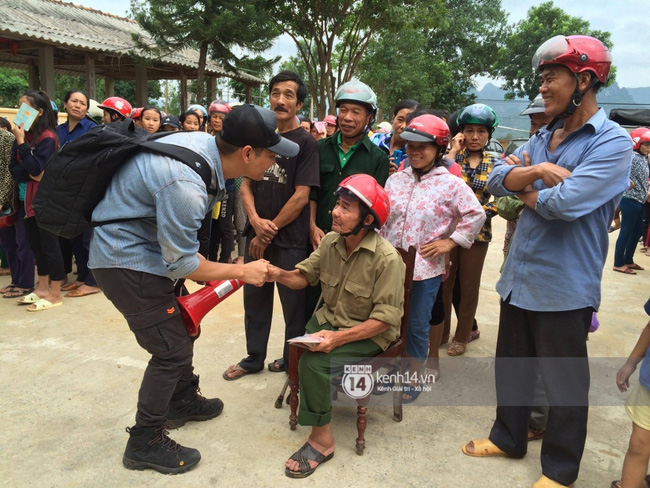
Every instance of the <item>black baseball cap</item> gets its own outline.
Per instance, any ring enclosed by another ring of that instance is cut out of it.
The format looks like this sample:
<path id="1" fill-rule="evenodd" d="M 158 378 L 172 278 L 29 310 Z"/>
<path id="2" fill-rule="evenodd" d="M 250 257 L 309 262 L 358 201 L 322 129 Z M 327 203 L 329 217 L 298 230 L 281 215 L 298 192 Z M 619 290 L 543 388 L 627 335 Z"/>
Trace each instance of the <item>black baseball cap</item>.
<path id="1" fill-rule="evenodd" d="M 161 126 L 163 126 L 167 125 L 175 128 L 178 129 L 180 128 L 180 122 L 178 117 L 169 115 L 167 116 L 166 116 L 162 119 Z"/>
<path id="2" fill-rule="evenodd" d="M 297 144 L 281 136 L 277 128 L 277 121 L 275 113 L 268 109 L 251 104 L 244 104 L 233 108 L 223 122 L 223 128 L 221 135 L 224 141 L 238 147 L 243 147 L 249 145 L 254 148 L 266 148 L 281 156 L 292 157 L 297 155 L 300 148 Z"/>

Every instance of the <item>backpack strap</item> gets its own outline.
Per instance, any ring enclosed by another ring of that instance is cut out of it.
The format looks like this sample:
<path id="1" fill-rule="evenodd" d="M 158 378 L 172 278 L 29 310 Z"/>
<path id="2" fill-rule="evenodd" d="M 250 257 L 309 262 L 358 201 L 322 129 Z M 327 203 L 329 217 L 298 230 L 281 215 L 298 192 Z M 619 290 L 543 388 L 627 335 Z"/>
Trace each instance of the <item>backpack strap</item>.
<path id="1" fill-rule="evenodd" d="M 145 141 L 140 144 L 146 150 L 168 156 L 183 163 L 195 171 L 201 177 L 205 184 L 208 194 L 215 195 L 219 192 L 217 189 L 211 187 L 212 175 L 211 167 L 204 157 L 190 149 L 172 144 L 168 144 L 151 141 Z"/>

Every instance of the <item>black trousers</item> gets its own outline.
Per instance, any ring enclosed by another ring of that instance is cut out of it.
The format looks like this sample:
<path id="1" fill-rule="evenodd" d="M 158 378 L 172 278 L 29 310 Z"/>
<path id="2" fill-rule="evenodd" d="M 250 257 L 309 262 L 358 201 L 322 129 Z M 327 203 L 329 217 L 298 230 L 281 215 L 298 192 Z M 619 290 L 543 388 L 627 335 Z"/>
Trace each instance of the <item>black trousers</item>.
<path id="1" fill-rule="evenodd" d="M 244 285 L 245 332 L 248 357 L 240 361 L 240 365 L 245 371 L 254 372 L 263 369 L 267 353 L 267 347 L 270 334 L 273 312 L 274 290 L 274 283 L 267 283 L 260 287 L 256 287 L 252 285 Z M 292 290 L 278 283 L 277 285 L 282 307 L 285 324 L 285 339 L 283 353 L 285 368 L 288 372 L 289 358 L 287 340 L 304 334 L 306 322 L 306 290 Z M 296 264 L 306 258 L 309 253 L 307 249 L 298 249 L 282 248 L 270 243 L 263 256 L 272 264 L 282 269 L 290 271 L 294 269 Z M 250 238 L 246 238 L 245 263 L 253 261 L 249 253 Z"/>
<path id="2" fill-rule="evenodd" d="M 57 281 L 65 279 L 65 275 L 64 266 L 59 243 L 59 239 L 56 235 L 38 227 L 35 217 L 29 217 L 24 220 L 30 247 L 34 255 L 36 263 L 38 276 L 49 276 L 51 280 Z"/>
<path id="3" fill-rule="evenodd" d="M 209 251 L 208 260 L 216 262 L 229 263 L 234 246 L 233 213 L 235 201 L 234 192 L 227 194 L 226 198 L 221 202 L 220 214 L 218 219 L 212 219 L 211 224 L 209 244 Z M 219 257 L 217 255 L 221 245 L 221 251 Z"/>
<path id="4" fill-rule="evenodd" d="M 170 401 L 181 397 L 187 389 L 192 388 L 193 372 L 193 341 L 187 334 L 174 292 L 174 283 L 170 279 L 152 274 L 117 268 L 102 268 L 93 270 L 96 280 L 106 296 L 124 316 L 139 345 L 152 355 L 144 374 L 139 393 L 136 417 L 136 425 L 143 427 L 157 427 L 162 425 L 166 419 Z"/>
<path id="5" fill-rule="evenodd" d="M 589 385 L 590 381 L 586 341 L 593 311 L 591 307 L 569 311 L 553 312 L 535 312 L 522 309 L 502 301 L 496 352 L 495 371 L 497 394 L 497 417 L 490 434 L 490 440 L 507 454 L 517 457 L 525 456 L 527 449 L 527 431 L 538 371 L 543 378 L 550 407 L 546 431 L 542 442 L 541 455 L 542 471 L 545 476 L 563 485 L 570 485 L 577 479 L 587 431 Z"/>

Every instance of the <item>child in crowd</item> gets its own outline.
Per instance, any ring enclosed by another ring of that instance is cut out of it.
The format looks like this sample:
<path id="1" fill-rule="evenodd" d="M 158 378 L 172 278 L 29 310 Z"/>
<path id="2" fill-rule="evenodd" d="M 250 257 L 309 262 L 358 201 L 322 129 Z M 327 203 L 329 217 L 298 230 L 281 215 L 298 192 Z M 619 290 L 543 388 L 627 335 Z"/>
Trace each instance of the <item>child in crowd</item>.
<path id="1" fill-rule="evenodd" d="M 171 115 L 167 115 L 162 119 L 160 131 L 165 132 L 171 132 L 180 130 L 181 124 L 179 118 Z"/>
<path id="2" fill-rule="evenodd" d="M 634 389 L 627 400 L 626 407 L 627 412 L 633 423 L 629 446 L 624 461 L 621 481 L 612 481 L 611 488 L 631 488 L 648 487 L 650 483 L 650 478 L 647 473 L 650 454 L 650 322 L 647 323 L 641 334 L 633 350 L 628 359 L 618 372 L 616 378 L 616 384 L 621 392 L 625 392 L 629 387 L 629 379 L 635 370 L 639 362 L 643 361 L 639 377 L 639 383 Z M 650 298 L 645 305 L 645 312 L 650 316 Z"/>
<path id="3" fill-rule="evenodd" d="M 194 110 L 189 110 L 180 116 L 181 129 L 187 131 L 196 131 L 200 130 L 201 124 L 200 117 Z"/>
<path id="4" fill-rule="evenodd" d="M 141 115 L 141 126 L 145 129 L 150 133 L 154 133 L 158 132 L 161 126 L 162 115 L 159 109 L 152 106 L 148 106 L 143 109 Z"/>

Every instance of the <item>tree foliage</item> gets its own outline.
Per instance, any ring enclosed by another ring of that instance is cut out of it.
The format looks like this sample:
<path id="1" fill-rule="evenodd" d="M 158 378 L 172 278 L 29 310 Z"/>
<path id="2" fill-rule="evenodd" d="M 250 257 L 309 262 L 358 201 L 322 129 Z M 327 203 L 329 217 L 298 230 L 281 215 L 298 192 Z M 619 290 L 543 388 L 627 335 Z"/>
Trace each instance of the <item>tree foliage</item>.
<path id="1" fill-rule="evenodd" d="M 26 70 L 7 68 L 0 68 L 0 107 L 16 107 L 19 99 L 23 92 L 29 88 L 28 74 Z M 63 109 L 63 104 L 66 93 L 70 90 L 86 91 L 86 78 L 81 76 L 61 75 L 55 74 L 55 94 L 48 93 L 51 99 L 56 103 L 60 110 Z M 115 94 L 133 103 L 135 99 L 135 82 L 131 80 L 116 80 L 114 84 Z M 160 82 L 156 80 L 148 80 L 148 91 L 150 103 L 153 103 L 162 96 Z M 105 80 L 101 78 L 96 78 L 96 93 L 97 101 L 102 102 L 105 98 Z"/>
<path id="2" fill-rule="evenodd" d="M 425 106 L 453 111 L 472 102 L 474 97 L 466 92 L 473 86 L 472 77 L 478 75 L 494 75 L 498 58 L 498 47 L 507 29 L 505 12 L 501 8 L 501 0 L 467 0 L 461 1 L 445 0 L 444 5 L 435 10 L 436 24 L 411 22 L 398 32 L 389 36 L 376 35 L 359 67 L 357 74 L 377 92 L 380 106 L 385 113 L 390 113 L 391 108 L 400 100 L 408 98 L 416 99 Z"/>
<path id="3" fill-rule="evenodd" d="M 147 45 L 141 36 L 133 36 L 138 48 L 161 55 L 188 47 L 199 50 L 199 62 L 197 80 L 197 99 L 199 104 L 205 104 L 204 72 L 208 55 L 218 63 L 231 70 L 235 69 L 239 57 L 235 53 L 234 47 L 253 52 L 260 52 L 269 48 L 273 39 L 278 35 L 279 31 L 269 14 L 271 0 L 249 0 L 245 2 L 233 0 L 156 0 L 131 0 L 131 11 L 134 18 L 148 33 L 155 40 L 156 46 Z"/>
<path id="4" fill-rule="evenodd" d="M 257 87 L 252 88 L 251 93 L 254 103 L 264 106 L 269 106 L 268 83 L 273 74 L 273 65 L 279 61 L 279 57 L 269 60 L 259 55 L 254 57 L 243 57 L 237 64 L 237 68 L 239 72 L 243 72 L 257 77 L 266 81 L 266 82 Z M 230 80 L 228 84 L 233 91 L 240 96 L 245 93 L 246 85 L 240 81 L 234 80 Z"/>
<path id="5" fill-rule="evenodd" d="M 443 0 L 405 0 L 398 2 L 388 2 L 382 0 L 288 0 L 284 2 L 277 2 L 272 16 L 277 22 L 279 27 L 293 39 L 298 49 L 298 56 L 303 60 L 306 70 L 306 83 L 317 108 L 318 117 L 322 119 L 329 108 L 330 114 L 334 112 L 334 94 L 338 86 L 352 78 L 364 54 L 374 35 L 380 33 L 387 35 L 398 31 L 412 19 L 418 19 L 423 22 L 435 20 L 426 16 Z"/>
<path id="6" fill-rule="evenodd" d="M 600 39 L 611 51 L 612 45 L 610 32 L 591 30 L 589 22 L 581 18 L 571 16 L 559 7 L 555 7 L 551 0 L 529 9 L 527 18 L 517 23 L 512 32 L 505 40 L 505 44 L 501 49 L 499 63 L 499 75 L 506 80 L 502 86 L 508 93 L 505 98 L 528 97 L 531 101 L 538 94 L 539 86 L 539 80 L 531 65 L 532 59 L 538 47 L 546 40 L 556 35 L 589 35 Z M 610 85 L 615 78 L 615 69 L 610 75 Z"/>

